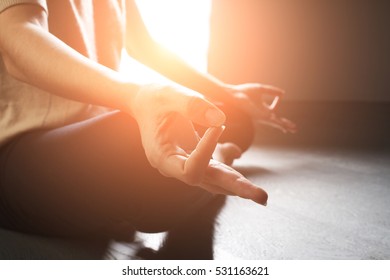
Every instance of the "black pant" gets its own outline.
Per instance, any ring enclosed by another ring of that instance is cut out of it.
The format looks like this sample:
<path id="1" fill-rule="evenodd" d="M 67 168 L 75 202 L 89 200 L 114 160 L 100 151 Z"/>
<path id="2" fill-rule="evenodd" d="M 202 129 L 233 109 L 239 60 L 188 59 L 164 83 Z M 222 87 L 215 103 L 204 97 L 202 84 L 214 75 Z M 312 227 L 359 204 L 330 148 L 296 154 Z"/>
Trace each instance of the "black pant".
<path id="1" fill-rule="evenodd" d="M 122 237 L 132 231 L 157 232 L 168 230 L 184 220 L 214 199 L 213 195 L 199 188 L 187 185 L 175 179 L 164 177 L 148 163 L 144 153 L 137 124 L 133 118 L 121 112 L 112 112 L 91 119 L 46 131 L 35 131 L 22 135 L 3 148 L 0 154 L 0 226 L 25 232 L 54 236 Z M 253 137 L 253 127 L 248 118 L 239 113 L 228 114 L 227 128 L 222 140 L 235 142 L 244 150 L 248 148 Z"/>

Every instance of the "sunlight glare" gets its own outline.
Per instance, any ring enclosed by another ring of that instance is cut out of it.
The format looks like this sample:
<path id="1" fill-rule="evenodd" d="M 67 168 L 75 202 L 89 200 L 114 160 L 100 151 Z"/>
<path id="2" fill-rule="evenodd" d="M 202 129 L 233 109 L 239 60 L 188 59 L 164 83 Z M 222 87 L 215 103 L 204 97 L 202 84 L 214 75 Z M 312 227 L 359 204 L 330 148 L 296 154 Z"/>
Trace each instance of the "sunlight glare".
<path id="1" fill-rule="evenodd" d="M 211 10 L 211 0 L 136 0 L 137 5 L 147 28 L 151 35 L 155 40 L 175 53 L 192 66 L 202 72 L 207 72 L 207 59 L 209 39 L 209 22 Z M 122 72 L 141 82 L 155 81 L 162 79 L 159 75 L 136 62 L 125 55 L 122 64 Z"/>

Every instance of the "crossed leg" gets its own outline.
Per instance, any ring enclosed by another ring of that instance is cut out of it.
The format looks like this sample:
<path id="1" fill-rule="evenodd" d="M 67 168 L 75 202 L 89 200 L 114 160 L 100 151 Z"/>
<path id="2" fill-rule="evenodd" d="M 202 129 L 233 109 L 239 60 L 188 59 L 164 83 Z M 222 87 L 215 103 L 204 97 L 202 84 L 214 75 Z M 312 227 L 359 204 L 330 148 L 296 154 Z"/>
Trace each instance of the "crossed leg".
<path id="1" fill-rule="evenodd" d="M 135 230 L 146 232 L 157 232 L 183 228 L 190 217 L 195 217 L 196 213 L 215 200 L 216 196 L 201 189 L 189 186 L 174 179 L 164 177 L 156 170 L 150 166 L 144 154 L 137 124 L 133 118 L 121 112 L 112 112 L 101 116 L 47 131 L 38 131 L 25 134 L 14 141 L 0 153 L 0 206 L 1 210 L 0 221 L 2 226 L 21 231 L 51 236 L 113 238 L 125 239 Z M 227 136 L 231 133 L 237 138 L 239 134 L 231 132 L 229 124 L 227 124 Z M 208 219 L 213 220 L 219 211 L 211 211 L 213 213 Z M 242 150 L 247 149 L 242 144 L 243 139 L 238 137 Z M 229 142 L 229 136 L 223 140 Z"/>

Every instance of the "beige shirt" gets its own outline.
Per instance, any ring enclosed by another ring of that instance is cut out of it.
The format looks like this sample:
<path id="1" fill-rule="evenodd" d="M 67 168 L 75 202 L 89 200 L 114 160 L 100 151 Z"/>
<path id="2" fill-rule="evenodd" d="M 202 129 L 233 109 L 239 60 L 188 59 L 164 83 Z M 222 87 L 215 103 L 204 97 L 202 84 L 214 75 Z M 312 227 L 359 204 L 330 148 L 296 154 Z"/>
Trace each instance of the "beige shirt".
<path id="1" fill-rule="evenodd" d="M 0 13 L 12 6 L 22 4 L 31 4 L 40 6 L 48 13 L 48 19 L 49 31 L 70 46 L 85 56 L 113 69 L 118 69 L 123 43 L 123 32 L 125 17 L 123 4 L 121 0 L 101 0 L 97 1 L 86 0 L 0 0 Z M 7 72 L 0 54 L 0 147 L 19 134 L 34 130 L 48 129 L 63 126 L 67 124 L 89 118 L 109 110 L 100 107 L 65 99 L 39 89 L 14 79 Z"/>

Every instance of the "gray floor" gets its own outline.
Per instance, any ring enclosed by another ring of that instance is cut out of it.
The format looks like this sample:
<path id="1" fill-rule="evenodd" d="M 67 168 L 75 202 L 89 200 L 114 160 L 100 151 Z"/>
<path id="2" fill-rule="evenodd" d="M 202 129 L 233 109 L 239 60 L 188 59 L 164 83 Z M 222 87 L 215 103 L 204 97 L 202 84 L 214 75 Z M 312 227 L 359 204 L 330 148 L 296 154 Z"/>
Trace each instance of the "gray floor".
<path id="1" fill-rule="evenodd" d="M 266 208 L 257 206 L 252 203 L 234 198 L 229 200 L 220 218 L 215 244 L 216 258 L 265 259 L 390 259 L 390 155 L 330 150 L 263 148 L 255 148 L 238 163 L 242 171 L 255 182 L 264 187 L 269 193 L 269 202 Z"/>
<path id="2" fill-rule="evenodd" d="M 269 202 L 267 207 L 258 206 L 251 202 L 236 198 L 229 198 L 218 219 L 213 245 L 216 259 L 390 259 L 390 147 L 387 135 L 389 105 L 377 105 L 366 111 L 367 105 L 353 105 L 350 112 L 343 106 L 336 108 L 331 104 L 313 109 L 309 118 L 302 115 L 304 111 L 298 109 L 308 104 L 295 105 L 291 112 L 296 112 L 292 117 L 300 120 L 301 134 L 283 137 L 278 134 L 264 129 L 259 131 L 255 146 L 236 163 L 236 168 L 259 185 L 264 187 L 269 193 Z M 32 236 L 0 230 L 0 259 L 82 259 L 107 258 L 130 259 L 134 258 L 134 253 L 140 243 L 155 249 L 159 247 L 164 234 L 146 235 L 138 235 L 139 243 L 124 243 L 112 242 L 107 250 L 104 244 L 97 244 Z M 326 108 L 333 108 L 329 112 Z"/>

